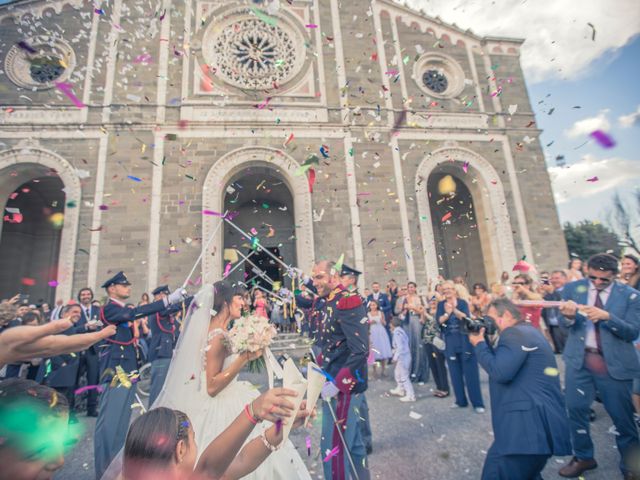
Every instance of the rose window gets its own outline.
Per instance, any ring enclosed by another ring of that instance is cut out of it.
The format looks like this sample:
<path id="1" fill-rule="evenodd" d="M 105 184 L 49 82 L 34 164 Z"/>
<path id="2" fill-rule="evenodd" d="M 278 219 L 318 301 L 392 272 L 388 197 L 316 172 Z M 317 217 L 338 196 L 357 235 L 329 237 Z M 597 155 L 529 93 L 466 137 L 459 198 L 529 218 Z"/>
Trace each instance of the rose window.
<path id="1" fill-rule="evenodd" d="M 443 93 L 447 90 L 448 86 L 448 81 L 446 76 L 442 73 L 436 70 L 429 70 L 423 74 L 423 82 L 426 87 L 436 93 Z"/>
<path id="2" fill-rule="evenodd" d="M 205 39 L 205 57 L 210 57 L 210 62 L 227 82 L 241 88 L 264 89 L 271 89 L 287 82 L 297 74 L 300 68 L 298 60 L 301 56 L 299 49 L 303 42 L 292 29 L 285 29 L 285 22 L 272 25 L 255 18 L 243 18 L 226 24 L 211 40 Z"/>

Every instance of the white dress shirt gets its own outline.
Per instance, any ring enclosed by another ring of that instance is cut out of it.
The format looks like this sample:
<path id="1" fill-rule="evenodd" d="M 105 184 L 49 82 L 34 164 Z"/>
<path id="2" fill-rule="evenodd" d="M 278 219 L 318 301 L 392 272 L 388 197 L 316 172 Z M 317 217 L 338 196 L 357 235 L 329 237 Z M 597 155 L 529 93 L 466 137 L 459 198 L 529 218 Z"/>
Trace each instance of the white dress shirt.
<path id="1" fill-rule="evenodd" d="M 586 326 L 585 347 L 593 348 L 597 348 L 596 336 L 595 331 L 595 326 L 593 322 L 586 320 Z M 595 287 L 592 282 L 589 282 L 587 305 L 590 306 L 595 306 L 596 298 L 598 291 Z M 613 286 L 613 282 L 600 292 L 600 297 L 603 305 L 606 305 Z"/>

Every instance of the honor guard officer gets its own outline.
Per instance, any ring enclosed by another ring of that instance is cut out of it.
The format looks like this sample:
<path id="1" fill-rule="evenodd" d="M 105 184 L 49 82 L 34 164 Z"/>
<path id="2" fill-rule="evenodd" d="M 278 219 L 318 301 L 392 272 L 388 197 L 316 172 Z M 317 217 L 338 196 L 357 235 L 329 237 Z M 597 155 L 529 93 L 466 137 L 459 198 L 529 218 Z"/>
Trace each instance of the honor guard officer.
<path id="1" fill-rule="evenodd" d="M 137 384 L 128 382 L 123 376 L 127 376 L 138 368 L 132 323 L 136 319 L 163 311 L 170 305 L 178 304 L 184 300 L 186 291 L 179 290 L 158 301 L 145 305 L 130 308 L 124 305 L 131 294 L 131 284 L 123 272 L 119 272 L 101 286 L 106 289 L 109 298 L 100 311 L 100 320 L 106 325 L 117 325 L 116 335 L 106 339 L 107 346 L 101 354 L 100 362 L 101 380 L 104 388 L 100 401 L 94 439 L 96 478 L 100 478 L 118 452 L 123 447 L 128 429 L 131 415 L 131 406 L 134 402 Z M 122 384 L 123 379 L 128 386 Z"/>
<path id="2" fill-rule="evenodd" d="M 370 476 L 367 464 L 367 452 L 358 423 L 367 385 L 367 360 L 369 353 L 369 329 L 365 307 L 359 294 L 348 292 L 340 282 L 340 271 L 336 270 L 334 262 L 320 261 L 314 265 L 312 277 L 314 286 L 319 296 L 327 300 L 320 305 L 322 318 L 318 338 L 321 354 L 317 360 L 329 380 L 323 388 L 322 394 L 324 399 L 321 450 L 339 452 L 329 462 L 323 463 L 325 479 L 342 480 L 351 477 L 352 469 L 357 469 L 357 477 L 362 480 L 368 480 Z M 337 414 L 335 423 L 332 412 Z"/>
<path id="3" fill-rule="evenodd" d="M 151 337 L 149 351 L 149 359 L 151 363 L 151 385 L 149 399 L 149 406 L 151 407 L 160 393 L 162 389 L 170 364 L 173 353 L 179 334 L 178 323 L 176 320 L 176 315 L 183 307 L 183 305 L 188 305 L 192 297 L 189 297 L 179 304 L 171 305 L 162 311 L 148 316 L 148 324 L 151 331 Z M 171 293 L 167 285 L 163 285 L 156 288 L 152 293 L 155 301 L 163 300 Z"/>
<path id="4" fill-rule="evenodd" d="M 94 295 L 91 288 L 86 287 L 79 290 L 77 297 L 82 314 L 76 326 L 84 328 L 84 332 L 97 331 L 100 327 L 100 307 L 92 305 Z M 77 386 L 80 386 L 80 379 L 86 372 L 87 385 L 97 385 L 99 382 L 99 352 L 103 350 L 104 342 L 99 342 L 80 353 Z M 92 417 L 97 417 L 98 393 L 96 389 L 90 389 L 87 393 L 87 416 Z"/>

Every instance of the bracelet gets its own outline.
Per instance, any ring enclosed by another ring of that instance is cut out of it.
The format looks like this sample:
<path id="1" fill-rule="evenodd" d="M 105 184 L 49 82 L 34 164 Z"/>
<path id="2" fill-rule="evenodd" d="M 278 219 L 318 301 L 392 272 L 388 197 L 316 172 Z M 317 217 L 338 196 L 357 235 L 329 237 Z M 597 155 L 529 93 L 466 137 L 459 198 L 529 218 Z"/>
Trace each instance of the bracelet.
<path id="1" fill-rule="evenodd" d="M 270 443 L 266 437 L 266 430 L 265 430 L 260 434 L 260 438 L 265 446 L 270 452 L 274 452 L 280 449 L 280 448 L 284 442 L 283 443 L 282 441 L 280 445 L 275 446 Z"/>
<path id="2" fill-rule="evenodd" d="M 244 406 L 244 411 L 247 416 L 247 417 L 249 420 L 254 426 L 257 425 L 258 421 L 250 412 L 249 409 L 249 404 L 248 404 Z"/>
<path id="3" fill-rule="evenodd" d="M 259 417 L 255 415 L 253 408 L 253 404 L 251 401 L 248 405 L 249 407 L 249 411 L 254 420 L 258 423 L 260 423 L 263 421 Z"/>

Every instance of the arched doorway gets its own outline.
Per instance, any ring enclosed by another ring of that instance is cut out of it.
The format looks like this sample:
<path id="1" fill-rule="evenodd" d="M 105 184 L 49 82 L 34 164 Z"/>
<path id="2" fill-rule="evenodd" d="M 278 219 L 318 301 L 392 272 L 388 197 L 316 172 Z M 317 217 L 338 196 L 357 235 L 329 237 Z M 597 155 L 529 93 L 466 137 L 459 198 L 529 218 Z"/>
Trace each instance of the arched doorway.
<path id="1" fill-rule="evenodd" d="M 292 194 L 281 176 L 272 168 L 264 166 L 254 166 L 237 173 L 225 187 L 224 211 L 228 212 L 238 227 L 259 240 L 260 245 L 288 265 L 297 265 L 295 218 Z M 242 267 L 235 270 L 227 277 L 233 281 L 241 281 L 251 285 L 258 285 L 270 290 L 274 281 L 283 284 L 285 270 L 271 255 L 260 249 L 231 225 L 225 224 L 224 233 L 224 248 L 226 252 L 226 270 L 230 271 L 235 264 L 233 255 L 228 249 L 234 249 L 239 252 L 238 261 L 242 260 L 243 255 L 248 258 Z"/>
<path id="2" fill-rule="evenodd" d="M 0 152 L 0 207 L 2 214 L 0 231 L 0 298 L 6 298 L 20 292 L 30 295 L 30 301 L 36 304 L 40 299 L 51 302 L 55 299 L 66 301 L 72 296 L 74 265 L 79 219 L 79 203 L 81 196 L 81 186 L 76 170 L 60 156 L 29 141 L 21 141 L 14 148 Z"/>
<path id="3" fill-rule="evenodd" d="M 444 168 L 434 170 L 428 180 L 429 203 L 437 257 L 439 261 L 439 273 L 449 280 L 457 276 L 463 276 L 469 285 L 475 282 L 486 282 L 485 258 L 479 233 L 476 210 L 471 192 L 464 182 L 457 176 L 449 173 Z"/>
<path id="4" fill-rule="evenodd" d="M 266 194 L 269 200 L 262 202 L 271 207 L 279 201 L 281 206 L 268 212 L 269 208 L 260 207 L 248 222 L 247 228 L 240 227 L 252 236 L 251 228 L 255 228 L 258 236 L 265 246 L 276 247 L 282 242 L 283 250 L 278 252 L 288 264 L 292 264 L 306 271 L 310 271 L 314 260 L 314 246 L 311 196 L 306 177 L 300 174 L 300 165 L 291 157 L 281 150 L 267 147 L 246 147 L 229 152 L 213 164 L 206 177 L 203 188 L 203 248 L 208 248 L 203 253 L 203 281 L 210 283 L 219 280 L 229 262 L 223 258 L 229 225 L 219 228 L 222 212 L 237 210 L 242 201 L 238 193 L 236 183 L 244 187 L 243 178 L 255 187 L 243 188 L 246 193 L 245 202 Z M 265 176 L 269 176 L 269 184 L 272 192 L 262 194 L 256 189 Z M 269 230 L 268 224 L 275 230 L 274 235 L 282 235 L 276 244 L 274 237 L 267 237 Z M 240 225 L 243 221 L 242 215 L 232 214 L 233 222 Z M 278 228 L 278 222 L 288 222 L 289 227 Z M 231 245 L 243 239 L 239 237 L 229 241 Z M 247 242 L 239 253 L 245 255 Z M 287 215 L 283 212 L 288 212 L 290 220 L 285 221 Z M 244 272 L 244 265 L 237 269 Z"/>
<path id="5" fill-rule="evenodd" d="M 12 171 L 5 169 L 2 173 L 10 176 L 6 179 L 3 198 L 4 208 L 2 227 L 0 239 L 0 264 L 2 268 L 0 275 L 0 297 L 7 298 L 18 292 L 29 295 L 30 302 L 36 304 L 44 302 L 52 303 L 55 299 L 55 292 L 58 282 L 58 263 L 64 218 L 65 200 L 64 185 L 57 173 L 41 166 L 30 164 L 21 164 Z M 7 196 L 6 191 L 15 184 L 19 184 Z M 31 175 L 31 179 L 23 180 Z"/>
<path id="6" fill-rule="evenodd" d="M 517 261 L 512 228 L 503 185 L 497 171 L 489 161 L 471 150 L 455 146 L 435 150 L 419 164 L 416 174 L 416 192 L 425 268 L 427 278 L 434 280 L 440 274 L 445 275 L 445 270 L 451 271 L 451 275 L 463 275 L 468 272 L 468 282 L 482 281 L 494 282 L 499 280 L 502 271 L 509 271 Z M 483 259 L 484 275 L 479 267 L 466 267 L 457 271 L 459 263 L 444 265 L 450 260 L 443 255 L 442 244 L 446 231 L 454 237 L 458 233 L 462 238 L 452 238 L 448 245 L 457 244 L 451 250 L 455 249 L 458 260 L 462 261 L 462 254 L 479 256 Z M 450 175 L 459 189 L 455 198 L 449 199 L 448 210 L 442 205 L 448 200 L 439 198 L 438 183 L 445 175 Z M 443 229 L 442 224 L 457 219 L 461 216 L 460 231 L 448 227 Z M 443 219 L 450 210 L 452 216 L 448 219 Z M 477 229 L 473 236 L 472 224 Z M 471 223 L 467 217 L 475 218 Z"/>

